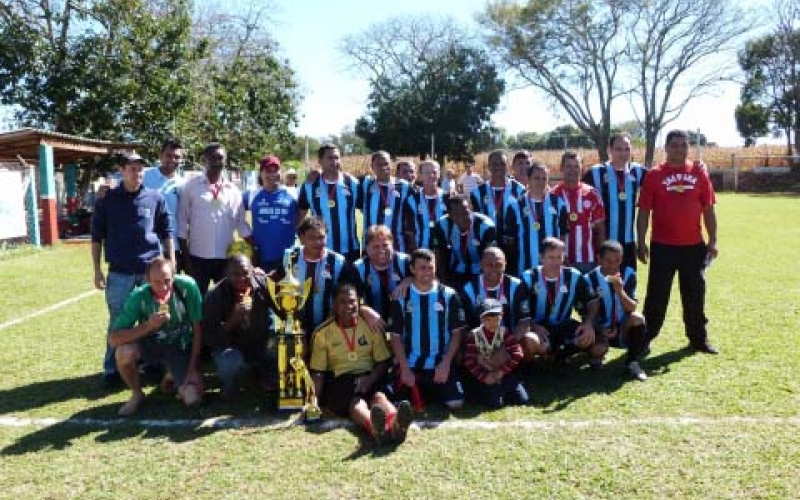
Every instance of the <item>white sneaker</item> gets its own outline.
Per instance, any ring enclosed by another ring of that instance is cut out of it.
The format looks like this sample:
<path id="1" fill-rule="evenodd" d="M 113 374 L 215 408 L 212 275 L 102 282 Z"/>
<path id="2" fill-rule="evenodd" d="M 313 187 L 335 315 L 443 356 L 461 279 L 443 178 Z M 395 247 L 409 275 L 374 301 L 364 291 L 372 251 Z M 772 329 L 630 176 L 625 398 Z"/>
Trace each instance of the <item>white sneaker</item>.
<path id="1" fill-rule="evenodd" d="M 640 381 L 647 381 L 648 377 L 645 371 L 642 369 L 637 361 L 632 361 L 627 364 L 627 369 L 630 374 L 636 379 Z"/>

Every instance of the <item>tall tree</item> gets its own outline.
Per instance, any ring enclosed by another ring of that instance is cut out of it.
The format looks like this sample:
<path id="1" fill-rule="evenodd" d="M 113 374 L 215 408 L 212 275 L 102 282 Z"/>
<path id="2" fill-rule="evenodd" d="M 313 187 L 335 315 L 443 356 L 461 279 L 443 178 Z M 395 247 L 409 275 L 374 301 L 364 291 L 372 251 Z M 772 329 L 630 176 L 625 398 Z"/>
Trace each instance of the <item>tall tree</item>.
<path id="1" fill-rule="evenodd" d="M 506 87 L 494 66 L 483 51 L 467 44 L 468 35 L 452 21 L 418 17 L 393 18 L 371 27 L 363 33 L 345 38 L 340 48 L 353 64 L 353 68 L 366 76 L 371 86 L 366 115 L 358 120 L 354 129 L 370 149 L 387 149 L 393 153 L 425 156 L 434 146 L 437 159 L 443 161 L 445 157 L 457 160 L 469 159 L 492 132 L 490 120 Z"/>
<path id="2" fill-rule="evenodd" d="M 787 143 L 787 155 L 800 154 L 800 146 L 797 141 L 800 136 L 800 5 L 789 0 L 777 0 L 773 11 L 776 17 L 775 26 L 770 34 L 749 41 L 739 55 L 739 64 L 745 73 L 746 79 L 742 89 L 742 103 L 737 110 L 737 122 L 741 115 L 744 131 L 740 126 L 740 133 L 747 139 L 745 133 L 755 128 L 759 135 L 765 135 L 768 122 L 784 132 Z"/>
<path id="3" fill-rule="evenodd" d="M 694 98 L 711 88 L 726 76 L 714 59 L 731 48 L 735 38 L 747 30 L 746 17 L 728 0 L 530 0 L 522 6 L 511 0 L 492 1 L 480 18 L 487 28 L 489 44 L 496 48 L 506 67 L 513 70 L 525 82 L 541 90 L 562 110 L 567 113 L 578 128 L 593 140 L 601 158 L 606 159 L 606 147 L 612 126 L 613 111 L 620 103 L 620 97 L 628 96 L 642 128 L 646 144 L 645 163 L 652 163 L 657 133 L 680 114 Z"/>

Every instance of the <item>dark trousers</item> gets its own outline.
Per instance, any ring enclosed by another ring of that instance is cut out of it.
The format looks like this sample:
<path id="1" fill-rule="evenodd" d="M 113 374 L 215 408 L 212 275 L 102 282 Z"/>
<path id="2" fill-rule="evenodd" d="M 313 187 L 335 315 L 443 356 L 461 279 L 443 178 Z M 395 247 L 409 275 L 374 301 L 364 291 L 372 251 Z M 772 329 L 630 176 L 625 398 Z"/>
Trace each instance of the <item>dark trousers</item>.
<path id="1" fill-rule="evenodd" d="M 190 254 L 191 268 L 191 277 L 195 279 L 202 296 L 205 297 L 211 282 L 217 283 L 225 277 L 225 269 L 226 259 L 203 259 Z"/>
<path id="2" fill-rule="evenodd" d="M 621 266 L 621 269 L 630 268 L 635 272 L 637 269 L 637 243 L 624 243 L 623 246 L 623 258 Z"/>
<path id="3" fill-rule="evenodd" d="M 652 243 L 650 250 L 650 260 L 647 291 L 643 310 L 651 340 L 658 335 L 663 325 L 668 307 L 673 279 L 676 272 L 678 273 L 685 332 L 691 342 L 704 342 L 707 336 L 706 325 L 708 321 L 704 311 L 706 286 L 704 272 L 704 264 L 707 250 L 705 244 L 678 246 Z"/>

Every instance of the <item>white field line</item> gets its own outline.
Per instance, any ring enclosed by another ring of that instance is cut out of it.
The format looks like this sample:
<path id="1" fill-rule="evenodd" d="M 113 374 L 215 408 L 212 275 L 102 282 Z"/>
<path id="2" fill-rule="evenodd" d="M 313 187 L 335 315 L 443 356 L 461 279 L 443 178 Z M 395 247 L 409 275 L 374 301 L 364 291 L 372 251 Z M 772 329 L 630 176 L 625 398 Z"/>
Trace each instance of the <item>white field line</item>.
<path id="1" fill-rule="evenodd" d="M 423 420 L 415 421 L 413 426 L 419 429 L 490 430 L 515 429 L 551 431 L 561 429 L 575 429 L 601 427 L 639 426 L 649 427 L 656 426 L 664 427 L 675 426 L 702 426 L 707 427 L 743 424 L 777 426 L 800 426 L 800 416 L 779 417 L 769 416 L 734 416 L 712 417 L 674 416 L 675 417 L 620 418 L 577 420 L 539 421 L 524 420 L 495 422 L 472 420 Z M 296 415 L 285 419 L 276 418 L 237 418 L 221 417 L 205 419 L 147 419 L 125 418 L 100 419 L 90 418 L 33 418 L 9 416 L 0 416 L 0 427 L 48 427 L 57 425 L 99 428 L 105 428 L 130 425 L 149 428 L 222 429 L 259 428 L 266 430 L 288 429 L 301 423 Z M 338 419 L 336 420 L 325 420 L 312 426 L 325 430 L 354 427 L 351 421 Z"/>
<path id="2" fill-rule="evenodd" d="M 97 292 L 97 290 L 91 290 L 71 298 L 46 307 L 40 310 L 10 321 L 0 324 L 0 330 L 23 323 L 25 321 L 43 315 L 61 308 L 90 296 Z"/>

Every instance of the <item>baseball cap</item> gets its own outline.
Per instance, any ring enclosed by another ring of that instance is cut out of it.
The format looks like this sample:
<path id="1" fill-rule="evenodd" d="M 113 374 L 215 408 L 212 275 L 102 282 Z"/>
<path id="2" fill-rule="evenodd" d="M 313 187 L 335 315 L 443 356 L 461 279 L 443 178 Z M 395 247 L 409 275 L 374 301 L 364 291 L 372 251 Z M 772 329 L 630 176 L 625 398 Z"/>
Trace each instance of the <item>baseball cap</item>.
<path id="1" fill-rule="evenodd" d="M 139 162 L 145 165 L 149 164 L 143 157 L 134 152 L 128 153 L 123 153 L 123 164 Z"/>
<path id="2" fill-rule="evenodd" d="M 483 301 L 480 305 L 479 309 L 481 318 L 486 315 L 491 314 L 501 314 L 503 311 L 502 304 L 498 300 L 489 298 Z"/>
<path id="3" fill-rule="evenodd" d="M 260 170 L 273 166 L 276 166 L 279 170 L 281 167 L 281 163 L 278 157 L 273 155 L 269 155 L 260 160 Z"/>
<path id="4" fill-rule="evenodd" d="M 285 171 L 285 175 L 289 176 L 292 175 L 297 175 L 297 173 L 296 169 L 292 168 L 290 168 Z"/>

